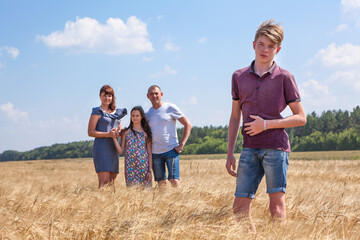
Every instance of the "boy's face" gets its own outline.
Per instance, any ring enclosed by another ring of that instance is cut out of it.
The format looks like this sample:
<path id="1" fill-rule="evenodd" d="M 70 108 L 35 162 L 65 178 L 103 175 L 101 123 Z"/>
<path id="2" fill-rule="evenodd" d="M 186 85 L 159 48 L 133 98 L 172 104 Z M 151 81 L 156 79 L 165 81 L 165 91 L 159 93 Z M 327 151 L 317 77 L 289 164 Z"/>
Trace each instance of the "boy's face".
<path id="1" fill-rule="evenodd" d="M 268 37 L 263 35 L 260 35 L 257 40 L 253 42 L 253 47 L 255 51 L 255 60 L 263 64 L 270 63 L 271 65 L 276 54 L 280 51 L 281 47 L 279 46 Z"/>

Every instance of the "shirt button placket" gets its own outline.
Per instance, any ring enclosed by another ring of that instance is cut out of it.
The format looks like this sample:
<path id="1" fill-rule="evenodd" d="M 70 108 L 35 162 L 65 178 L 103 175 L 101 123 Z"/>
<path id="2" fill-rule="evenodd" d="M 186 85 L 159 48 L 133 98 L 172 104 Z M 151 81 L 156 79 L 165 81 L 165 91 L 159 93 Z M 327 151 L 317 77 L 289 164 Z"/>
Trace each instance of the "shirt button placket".
<path id="1" fill-rule="evenodd" d="M 256 84 L 255 92 L 255 96 L 258 97 L 259 93 L 260 86 L 261 80 L 261 78 L 259 77 Z"/>
<path id="2" fill-rule="evenodd" d="M 259 77 L 256 85 L 256 90 L 259 90 L 261 83 L 261 77 Z"/>

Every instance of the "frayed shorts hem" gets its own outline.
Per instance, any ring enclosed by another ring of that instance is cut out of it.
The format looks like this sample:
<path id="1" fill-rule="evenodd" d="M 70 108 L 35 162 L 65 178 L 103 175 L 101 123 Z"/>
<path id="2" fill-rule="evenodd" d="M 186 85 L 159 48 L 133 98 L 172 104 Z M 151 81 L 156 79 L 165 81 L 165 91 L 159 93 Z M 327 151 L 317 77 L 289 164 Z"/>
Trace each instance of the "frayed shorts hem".
<path id="1" fill-rule="evenodd" d="M 248 198 L 254 199 L 255 198 L 255 194 L 243 193 L 235 193 L 235 197 Z"/>
<path id="2" fill-rule="evenodd" d="M 267 189 L 267 193 L 274 193 L 281 192 L 285 193 L 286 192 L 286 188 L 282 187 L 277 187 L 279 188 L 273 188 Z"/>

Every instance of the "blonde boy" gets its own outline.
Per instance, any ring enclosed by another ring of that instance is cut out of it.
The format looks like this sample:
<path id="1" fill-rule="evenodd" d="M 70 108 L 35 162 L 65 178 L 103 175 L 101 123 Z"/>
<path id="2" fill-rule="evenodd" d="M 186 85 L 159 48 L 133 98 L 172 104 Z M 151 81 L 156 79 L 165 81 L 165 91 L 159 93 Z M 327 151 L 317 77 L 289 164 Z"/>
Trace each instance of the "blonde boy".
<path id="1" fill-rule="evenodd" d="M 267 193 L 269 194 L 270 204 L 269 202 L 271 216 L 277 219 L 286 220 L 285 199 L 286 180 L 288 165 L 288 157 L 290 150 L 289 140 L 284 128 L 303 126 L 306 122 L 306 116 L 300 100 L 299 92 L 293 75 L 275 64 L 274 57 L 280 51 L 283 38 L 283 28 L 271 19 L 262 23 L 257 30 L 253 44 L 255 59 L 248 67 L 235 71 L 232 77 L 232 110 L 229 123 L 228 146 L 226 168 L 229 174 L 236 177 L 236 189 L 233 210 L 237 219 L 246 218 L 250 221 L 251 231 L 256 232 L 250 213 L 252 200 L 264 175 L 266 176 Z M 240 126 L 241 116 L 243 124 L 241 130 L 243 138 L 243 149 L 239 161 L 236 173 L 236 160 L 234 156 L 234 149 Z M 291 116 L 283 118 L 280 114 L 288 105 L 292 112 Z"/>

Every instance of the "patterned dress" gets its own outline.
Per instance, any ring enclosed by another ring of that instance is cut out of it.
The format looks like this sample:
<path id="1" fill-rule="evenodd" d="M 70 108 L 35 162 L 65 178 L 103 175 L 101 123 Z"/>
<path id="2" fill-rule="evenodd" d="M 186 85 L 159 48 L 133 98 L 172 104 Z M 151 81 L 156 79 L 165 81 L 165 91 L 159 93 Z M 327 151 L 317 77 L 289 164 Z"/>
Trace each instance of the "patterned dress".
<path id="1" fill-rule="evenodd" d="M 124 160 L 125 166 L 125 178 L 127 187 L 138 185 L 142 185 L 147 187 L 151 187 L 151 181 L 146 181 L 146 176 L 149 170 L 149 163 L 148 154 L 146 146 L 145 134 L 142 132 L 132 131 L 130 128 L 125 138 L 125 162 Z"/>

